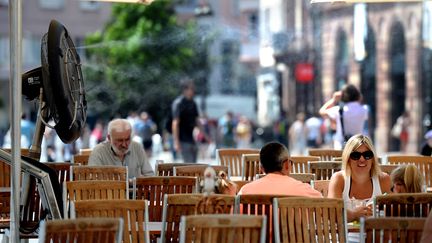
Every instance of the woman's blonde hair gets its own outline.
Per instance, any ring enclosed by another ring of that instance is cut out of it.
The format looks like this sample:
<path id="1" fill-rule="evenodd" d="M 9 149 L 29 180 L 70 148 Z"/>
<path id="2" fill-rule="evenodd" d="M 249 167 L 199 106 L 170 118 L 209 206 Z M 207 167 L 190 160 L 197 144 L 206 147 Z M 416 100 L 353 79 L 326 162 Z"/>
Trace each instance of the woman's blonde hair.
<path id="1" fill-rule="evenodd" d="M 342 169 L 344 172 L 345 176 L 351 176 L 351 168 L 348 164 L 348 163 L 350 159 L 350 154 L 362 145 L 365 145 L 370 150 L 373 152 L 374 156 L 372 159 L 372 165 L 370 173 L 370 176 L 378 176 L 381 172 L 374 147 L 370 138 L 367 136 L 361 134 L 357 134 L 357 135 L 352 136 L 347 142 L 342 153 Z"/>
<path id="2" fill-rule="evenodd" d="M 414 165 L 413 164 L 410 164 L 406 165 L 401 165 L 394 170 L 392 171 L 391 176 L 392 183 L 400 182 L 404 184 L 407 193 L 418 193 L 423 192 L 424 179 L 422 174 L 418 168 Z"/>

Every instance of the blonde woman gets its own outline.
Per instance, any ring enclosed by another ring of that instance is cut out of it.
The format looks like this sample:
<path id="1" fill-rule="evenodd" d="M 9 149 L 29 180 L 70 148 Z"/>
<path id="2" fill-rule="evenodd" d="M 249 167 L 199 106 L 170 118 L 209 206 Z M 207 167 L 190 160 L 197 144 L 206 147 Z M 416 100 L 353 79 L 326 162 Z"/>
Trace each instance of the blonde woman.
<path id="1" fill-rule="evenodd" d="M 416 166 L 412 164 L 406 165 L 401 165 L 397 168 L 391 173 L 391 180 L 393 184 L 392 191 L 395 193 L 419 193 L 424 192 L 424 181 L 423 176 L 420 170 Z"/>
<path id="2" fill-rule="evenodd" d="M 364 135 L 358 134 L 351 137 L 347 142 L 342 154 L 342 170 L 334 174 L 330 180 L 328 198 L 343 198 L 345 202 L 345 206 L 347 211 L 347 218 L 348 222 L 357 221 L 360 217 L 371 216 L 372 212 L 371 204 L 373 197 L 386 193 L 390 193 L 391 183 L 390 176 L 380 170 L 375 151 L 371 139 Z"/>

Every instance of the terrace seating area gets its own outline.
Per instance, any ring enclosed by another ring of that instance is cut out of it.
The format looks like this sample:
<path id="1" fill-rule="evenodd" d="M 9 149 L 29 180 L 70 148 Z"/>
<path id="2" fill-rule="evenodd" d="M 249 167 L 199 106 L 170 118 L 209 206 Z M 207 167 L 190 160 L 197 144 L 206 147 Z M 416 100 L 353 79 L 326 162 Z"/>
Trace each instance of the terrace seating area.
<path id="1" fill-rule="evenodd" d="M 259 168 L 259 155 L 256 150 L 237 150 L 231 149 L 229 153 L 230 160 L 218 161 L 211 165 L 201 164 L 167 163 L 160 161 L 155 165 L 155 176 L 128 179 L 127 167 L 109 166 L 88 166 L 84 160 L 76 164 L 67 162 L 57 163 L 43 163 L 57 172 L 59 182 L 63 185 L 62 209 L 64 219 L 48 219 L 35 182 L 28 200 L 30 203 L 23 208 L 22 225 L 30 225 L 36 230 L 40 221 L 44 222 L 34 234 L 22 234 L 23 238 L 39 237 L 40 242 L 66 242 L 64 237 L 74 237 L 80 242 L 89 242 L 84 234 L 91 234 L 92 239 L 102 238 L 96 242 L 316 242 L 346 242 L 348 233 L 352 231 L 361 232 L 360 241 L 367 242 L 390 239 L 398 243 L 402 236 L 399 232 L 404 232 L 403 237 L 410 239 L 420 239 L 425 220 L 432 208 L 432 193 L 412 193 L 383 195 L 375 198 L 373 206 L 374 217 L 362 219 L 361 224 L 354 227 L 347 222 L 343 199 L 326 199 L 330 179 L 333 173 L 341 169 L 341 162 L 337 152 L 323 151 L 334 157 L 325 157 L 324 161 L 318 151 L 314 151 L 314 156 L 291 156 L 294 171 L 290 176 L 311 186 L 322 193 L 323 198 L 312 198 L 277 195 L 240 195 L 200 194 L 205 169 L 210 165 L 217 171 L 224 171 L 237 186 L 237 191 L 244 185 L 265 176 Z M 0 233 L 7 238 L 10 219 L 10 186 L 7 181 L 3 181 L 0 190 Z M 413 163 L 422 168 L 425 178 L 430 178 L 432 160 L 411 157 L 395 160 L 389 156 L 383 170 L 390 172 L 396 163 Z M 5 163 L 0 161 L 1 173 L 10 173 Z M 370 232 L 381 232 L 381 239 L 376 238 L 377 233 Z M 219 154 L 220 159 L 227 155 Z M 431 187 L 429 180 L 427 186 Z"/>

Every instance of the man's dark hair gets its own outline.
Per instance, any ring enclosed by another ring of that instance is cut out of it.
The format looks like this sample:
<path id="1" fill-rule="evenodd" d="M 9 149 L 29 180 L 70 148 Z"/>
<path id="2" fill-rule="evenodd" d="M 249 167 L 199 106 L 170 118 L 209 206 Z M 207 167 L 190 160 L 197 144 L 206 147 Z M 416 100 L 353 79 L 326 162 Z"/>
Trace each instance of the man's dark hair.
<path id="1" fill-rule="evenodd" d="M 342 95 L 341 100 L 346 103 L 347 102 L 359 101 L 361 97 L 360 91 L 357 88 L 357 87 L 351 84 L 348 84 L 344 86 L 342 90 Z"/>
<path id="2" fill-rule="evenodd" d="M 275 172 L 282 171 L 283 162 L 288 159 L 289 159 L 289 155 L 288 150 L 283 144 L 276 142 L 271 142 L 266 144 L 261 148 L 260 153 L 260 162 L 263 168 L 265 173 L 270 173 Z"/>

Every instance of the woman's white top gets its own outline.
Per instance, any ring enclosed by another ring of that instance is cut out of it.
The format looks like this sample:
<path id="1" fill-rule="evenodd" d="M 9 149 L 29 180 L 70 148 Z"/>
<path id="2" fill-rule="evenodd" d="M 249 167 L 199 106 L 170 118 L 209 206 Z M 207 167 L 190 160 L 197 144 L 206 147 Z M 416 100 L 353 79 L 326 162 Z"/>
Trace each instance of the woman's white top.
<path id="1" fill-rule="evenodd" d="M 369 198 L 367 203 L 370 203 L 373 199 L 375 196 L 382 195 L 382 191 L 381 190 L 378 176 L 373 176 L 372 179 L 373 191 L 371 197 Z M 344 189 L 342 195 L 342 197 L 344 201 L 346 206 L 348 206 L 347 203 L 351 202 L 349 195 L 351 183 L 351 176 L 346 176 L 348 177 L 345 177 Z"/>

